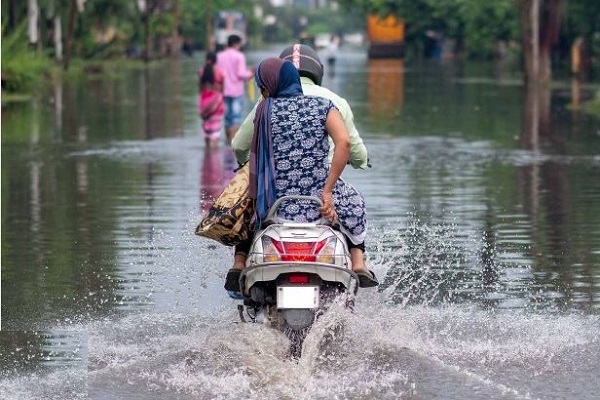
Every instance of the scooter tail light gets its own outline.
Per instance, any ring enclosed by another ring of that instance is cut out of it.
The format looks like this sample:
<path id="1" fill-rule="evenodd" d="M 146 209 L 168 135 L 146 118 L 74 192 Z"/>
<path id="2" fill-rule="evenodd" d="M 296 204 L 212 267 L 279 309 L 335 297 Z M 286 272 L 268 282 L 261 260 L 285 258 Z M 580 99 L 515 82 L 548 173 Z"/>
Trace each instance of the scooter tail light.
<path id="1" fill-rule="evenodd" d="M 335 264 L 335 251 L 337 242 L 335 238 L 330 238 L 322 240 L 318 242 L 291 242 L 279 241 L 267 236 L 263 236 L 262 240 L 263 250 L 263 258 L 264 262 L 276 262 L 280 261 L 297 262 L 317 262 Z"/>
<path id="2" fill-rule="evenodd" d="M 283 249 L 280 242 L 267 236 L 262 236 L 263 256 L 263 262 L 274 262 L 281 261 L 281 253 L 283 253 Z"/>
<path id="3" fill-rule="evenodd" d="M 303 262 L 311 262 L 316 260 L 315 251 L 315 245 L 319 244 L 315 242 L 282 242 L 284 252 L 282 255 L 282 261 Z"/>
<path id="4" fill-rule="evenodd" d="M 317 263 L 318 262 L 331 264 L 335 264 L 335 254 L 337 241 L 334 237 L 327 239 L 320 242 L 322 245 L 320 249 L 316 258 Z"/>

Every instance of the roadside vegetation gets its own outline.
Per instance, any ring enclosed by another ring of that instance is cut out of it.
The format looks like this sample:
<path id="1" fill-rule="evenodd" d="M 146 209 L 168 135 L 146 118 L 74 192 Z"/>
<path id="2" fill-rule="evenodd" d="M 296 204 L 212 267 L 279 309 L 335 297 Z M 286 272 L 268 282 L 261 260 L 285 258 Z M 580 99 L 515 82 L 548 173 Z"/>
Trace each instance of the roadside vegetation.
<path id="1" fill-rule="evenodd" d="M 2 66 L 2 97 L 4 102 L 6 100 L 5 96 L 12 96 L 12 99 L 18 99 L 27 98 L 23 93 L 29 92 L 33 86 L 40 82 L 43 77 L 50 72 L 53 64 L 51 60 L 47 57 L 36 53 L 28 44 L 26 40 L 25 29 L 25 25 L 23 24 L 9 35 L 5 35 L 6 28 L 3 24 L 2 31 L 2 44 L 1 48 Z"/>
<path id="2" fill-rule="evenodd" d="M 596 116 L 600 118 L 600 90 L 599 90 L 595 92 L 595 97 L 591 100 L 585 103 L 584 110 L 588 113 L 592 115 Z"/>

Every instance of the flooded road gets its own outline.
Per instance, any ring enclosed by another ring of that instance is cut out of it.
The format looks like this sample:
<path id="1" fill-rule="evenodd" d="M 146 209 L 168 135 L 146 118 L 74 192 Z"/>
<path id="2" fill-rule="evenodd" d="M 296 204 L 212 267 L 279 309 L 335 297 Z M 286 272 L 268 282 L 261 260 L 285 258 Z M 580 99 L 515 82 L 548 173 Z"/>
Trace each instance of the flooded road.
<path id="1" fill-rule="evenodd" d="M 202 55 L 146 70 L 127 71 L 121 79 L 97 78 L 51 86 L 45 96 L 30 103 L 10 105 L 2 110 L 2 273 L 0 351 L 0 399 L 595 399 L 600 389 L 600 122 L 572 107 L 570 81 L 534 99 L 525 94 L 514 72 L 489 65 L 405 64 L 398 60 L 367 60 L 363 52 L 345 51 L 322 83 L 349 100 L 373 167 L 366 171 L 345 170 L 344 177 L 365 194 L 369 216 L 368 263 L 382 281 L 380 288 L 359 291 L 354 313 L 335 309 L 313 328 L 298 364 L 285 359 L 286 338 L 258 324 L 238 324 L 236 305 L 221 288 L 233 251 L 192 234 L 208 201 L 227 183 L 236 164 L 229 149 L 205 150 L 196 109 L 196 71 L 203 61 Z M 332 348 L 325 348 L 319 339 L 336 323 L 347 327 Z M 251 63 L 279 53 L 278 49 L 247 54 Z"/>

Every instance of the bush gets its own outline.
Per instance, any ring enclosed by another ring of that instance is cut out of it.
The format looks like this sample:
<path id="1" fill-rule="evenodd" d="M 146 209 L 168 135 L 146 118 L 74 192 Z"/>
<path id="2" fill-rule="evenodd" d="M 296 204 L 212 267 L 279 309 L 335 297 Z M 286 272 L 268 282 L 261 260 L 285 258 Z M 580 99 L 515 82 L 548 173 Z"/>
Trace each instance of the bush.
<path id="1" fill-rule="evenodd" d="M 598 90 L 597 90 L 594 98 L 586 103 L 584 107 L 585 107 L 585 111 L 589 114 L 597 118 L 600 118 L 600 89 Z"/>
<path id="2" fill-rule="evenodd" d="M 9 35 L 5 35 L 5 26 L 2 27 L 1 66 L 1 80 L 2 90 L 11 93 L 26 91 L 41 80 L 45 73 L 49 71 L 52 66 L 52 62 L 44 55 L 34 51 L 29 44 L 25 34 L 25 24 L 23 24 Z"/>

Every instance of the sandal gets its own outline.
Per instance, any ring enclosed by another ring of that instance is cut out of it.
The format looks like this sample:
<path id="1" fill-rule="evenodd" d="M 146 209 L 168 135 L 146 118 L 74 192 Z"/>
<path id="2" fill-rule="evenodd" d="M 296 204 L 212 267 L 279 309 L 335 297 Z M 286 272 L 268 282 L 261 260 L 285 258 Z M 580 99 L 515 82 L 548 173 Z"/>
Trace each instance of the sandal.
<path id="1" fill-rule="evenodd" d="M 239 269 L 231 268 L 228 272 L 226 278 L 224 286 L 225 290 L 232 292 L 241 292 L 240 288 L 240 284 L 241 270 Z"/>
<path id="2" fill-rule="evenodd" d="M 235 300 L 243 300 L 244 298 L 242 294 L 238 291 L 227 291 L 227 293 L 229 296 L 231 298 Z"/>
<path id="3" fill-rule="evenodd" d="M 358 277 L 359 283 L 359 287 L 362 288 L 366 288 L 375 287 L 379 285 L 379 283 L 374 273 L 370 270 L 363 270 L 365 271 L 361 271 L 355 272 Z"/>

